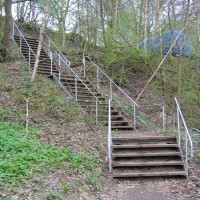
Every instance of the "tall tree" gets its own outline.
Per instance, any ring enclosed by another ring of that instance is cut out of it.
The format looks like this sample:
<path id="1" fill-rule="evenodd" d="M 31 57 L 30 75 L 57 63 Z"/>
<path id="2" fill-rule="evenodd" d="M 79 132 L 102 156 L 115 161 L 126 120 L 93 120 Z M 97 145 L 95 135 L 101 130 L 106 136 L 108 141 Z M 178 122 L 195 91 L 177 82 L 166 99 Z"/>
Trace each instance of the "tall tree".
<path id="1" fill-rule="evenodd" d="M 46 27 L 47 21 L 48 12 L 50 7 L 51 1 L 53 0 L 47 0 L 46 5 L 44 11 L 44 15 L 42 21 L 42 26 L 40 30 L 39 40 L 37 52 L 36 58 L 33 71 L 31 79 L 31 81 L 35 81 L 33 80 L 35 79 L 38 67 L 40 55 L 42 46 L 43 36 L 44 31 Z"/>
<path id="2" fill-rule="evenodd" d="M 6 23 L 5 27 L 4 36 L 2 40 L 2 48 L 5 53 L 6 51 L 6 50 L 10 45 L 11 27 L 12 29 L 12 14 L 11 10 L 12 4 L 12 0 L 6 0 L 4 3 L 5 9 L 6 19 Z"/>
<path id="3" fill-rule="evenodd" d="M 145 0 L 144 5 L 144 50 L 146 53 L 147 49 L 147 34 L 148 20 L 148 0 Z"/>

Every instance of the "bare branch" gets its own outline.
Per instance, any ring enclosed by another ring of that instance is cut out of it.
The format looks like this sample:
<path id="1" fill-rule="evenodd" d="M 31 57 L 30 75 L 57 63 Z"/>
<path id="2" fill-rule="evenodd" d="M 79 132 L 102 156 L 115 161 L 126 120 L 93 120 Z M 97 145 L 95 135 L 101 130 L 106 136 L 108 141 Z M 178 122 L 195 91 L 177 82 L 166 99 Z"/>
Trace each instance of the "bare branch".
<path id="1" fill-rule="evenodd" d="M 12 2 L 12 4 L 25 2 L 29 1 L 30 2 L 34 0 L 19 0 L 17 1 Z"/>

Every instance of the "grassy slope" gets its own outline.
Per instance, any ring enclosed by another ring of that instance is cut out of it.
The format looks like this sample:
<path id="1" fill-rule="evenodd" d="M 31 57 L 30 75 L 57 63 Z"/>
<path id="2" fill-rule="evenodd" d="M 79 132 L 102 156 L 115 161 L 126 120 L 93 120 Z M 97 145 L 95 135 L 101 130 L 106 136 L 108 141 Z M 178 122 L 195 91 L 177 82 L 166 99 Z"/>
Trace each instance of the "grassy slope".
<path id="1" fill-rule="evenodd" d="M 95 171 L 96 166 L 100 166 L 102 162 L 97 152 L 93 153 L 87 149 L 83 151 L 76 152 L 76 148 L 72 151 L 67 144 L 61 145 L 54 144 L 52 139 L 48 145 L 47 140 L 40 141 L 44 134 L 59 134 L 56 128 L 58 126 L 70 129 L 71 126 L 74 121 L 82 123 L 83 117 L 79 110 L 63 93 L 58 86 L 51 81 L 38 75 L 34 83 L 30 83 L 30 74 L 27 69 L 27 65 L 21 60 L 4 64 L 0 64 L 0 117 L 0 173 L 0 199 L 10 197 L 15 194 L 26 199 L 27 196 L 35 192 L 40 193 L 46 198 L 58 199 L 62 196 L 69 195 L 73 196 L 75 192 L 70 181 L 67 181 L 67 178 L 76 172 L 77 183 L 80 187 L 85 181 L 96 184 L 96 177 L 101 175 L 95 175 Z M 66 178 L 58 183 L 59 187 L 58 191 L 43 192 L 42 183 L 40 180 L 43 175 L 58 171 L 64 169 Z M 29 123 L 29 131 L 27 137 L 25 132 L 26 116 L 26 100 L 28 100 L 30 125 Z M 81 175 L 84 171 L 87 178 L 86 180 L 82 180 Z M 54 131 L 48 124 L 57 124 Z M 31 191 L 27 195 L 26 189 Z M 19 186 L 22 194 L 19 194 Z"/>

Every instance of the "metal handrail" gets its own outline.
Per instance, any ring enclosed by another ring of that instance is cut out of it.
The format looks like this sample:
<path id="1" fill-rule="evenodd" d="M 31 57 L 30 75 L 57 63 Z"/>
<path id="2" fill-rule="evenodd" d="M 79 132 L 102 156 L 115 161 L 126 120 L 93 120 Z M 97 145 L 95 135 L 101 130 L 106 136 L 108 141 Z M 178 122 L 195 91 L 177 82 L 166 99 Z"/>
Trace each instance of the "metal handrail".
<path id="1" fill-rule="evenodd" d="M 121 104 L 122 103 L 116 100 L 112 100 L 116 103 L 130 114 L 134 116 L 136 116 L 134 117 L 141 121 L 141 123 L 145 124 L 146 126 L 148 124 L 155 128 L 159 128 L 157 127 L 153 124 L 141 119 L 138 115 L 137 116 L 135 111 L 133 112 L 128 109 L 125 105 Z"/>
<path id="2" fill-rule="evenodd" d="M 182 121 L 185 129 L 185 167 L 186 175 L 188 178 L 188 140 L 189 138 L 190 148 L 190 155 L 192 159 L 193 157 L 193 143 L 187 126 L 181 110 L 180 107 L 179 102 L 178 104 L 177 98 L 175 98 L 175 102 L 177 107 L 177 120 L 178 136 L 178 141 L 180 149 L 181 149 L 181 138 L 180 121 L 180 117 Z"/>
<path id="3" fill-rule="evenodd" d="M 14 27 L 16 27 L 18 31 L 19 32 L 21 37 L 23 38 L 27 45 L 30 49 L 34 56 L 36 57 L 35 53 L 34 52 L 31 48 L 30 46 L 21 32 L 14 21 L 13 19 L 13 34 L 12 32 L 14 38 Z"/>
<path id="4" fill-rule="evenodd" d="M 200 132 L 200 130 L 196 128 L 193 128 L 190 130 L 198 132 L 199 134 Z"/>
<path id="5" fill-rule="evenodd" d="M 70 69 L 70 61 L 66 62 L 67 59 L 65 59 L 64 55 L 60 52 L 60 51 L 55 45 L 50 38 L 46 35 L 48 38 L 58 51 L 59 52 L 55 51 L 54 51 L 59 58 L 60 59 L 61 59 L 63 63 L 64 63 L 68 70 L 70 70 L 75 77 L 76 78 L 80 81 L 81 81 L 81 82 L 89 92 L 93 95 L 95 99 L 98 103 L 102 104 L 92 91 L 90 89 L 75 72 L 71 67 Z M 13 19 L 13 27 L 14 25 L 16 27 L 20 34 L 23 38 L 29 48 L 36 58 L 36 56 L 35 54 L 28 43 L 22 33 L 19 29 Z M 60 80 L 60 70 L 61 70 L 60 66 L 56 66 L 58 65 L 55 66 L 58 68 L 59 72 L 59 82 Z M 52 62 L 51 63 L 51 70 L 52 74 L 50 74 L 56 76 L 52 71 Z M 14 35 L 14 27 L 13 28 L 13 37 Z M 49 49 L 49 50 L 52 54 L 51 49 Z M 61 54 L 64 58 L 63 58 L 60 56 Z M 50 58 L 51 60 L 52 61 L 52 58 Z"/>
<path id="6" fill-rule="evenodd" d="M 112 169 L 112 152 L 111 148 L 112 144 L 112 135 L 111 120 L 111 99 L 109 99 L 108 116 L 108 154 L 109 170 L 111 173 Z"/>
<path id="7" fill-rule="evenodd" d="M 116 86 L 118 90 L 122 92 L 134 105 L 139 106 L 133 99 L 129 96 L 116 84 L 115 83 L 111 78 L 110 80 L 110 77 L 101 69 L 87 56 L 84 56 L 84 60 L 86 57 L 101 73 L 113 84 L 115 85 L 113 86 Z"/>
<path id="8" fill-rule="evenodd" d="M 140 105 L 134 101 L 131 97 L 120 88 L 107 74 L 95 63 L 93 61 L 89 56 L 83 56 L 84 74 L 84 78 L 86 75 L 86 59 L 89 60 L 92 64 L 92 66 L 96 68 L 97 73 L 101 72 L 107 79 L 110 83 L 110 95 L 108 95 L 112 102 L 112 100 L 115 100 L 122 107 L 124 107 L 123 104 L 115 99 L 117 97 L 113 98 L 115 96 L 113 95 L 112 94 L 112 84 L 128 99 L 133 105 L 134 109 L 134 113 L 130 113 L 133 115 L 134 119 L 134 125 L 136 128 L 136 116 L 135 118 L 136 112 L 136 108 L 140 108 L 151 107 L 162 107 L 163 117 L 163 130 L 165 133 L 165 105 L 164 103 L 160 104 L 146 105 Z M 100 89 L 99 85 L 97 85 L 98 90 L 99 89 Z M 97 74 L 98 79 L 99 78 L 99 74 Z M 99 83 L 99 80 L 97 80 L 97 84 Z"/>
<path id="9" fill-rule="evenodd" d="M 49 44 L 49 50 L 51 50 L 50 44 L 52 44 L 54 47 L 62 57 L 66 60 L 66 65 L 67 63 L 68 67 L 72 64 L 71 63 L 63 54 L 56 46 L 55 44 L 50 38 L 47 34 L 48 33 L 44 32 L 45 36 L 48 38 Z"/>
<path id="10" fill-rule="evenodd" d="M 95 95 L 82 80 L 75 72 L 71 67 L 70 69 L 70 65 L 69 67 L 65 60 L 61 57 L 60 58 L 62 61 L 73 74 L 75 77 L 76 78 L 80 81 L 81 81 L 81 82 L 86 88 L 94 97 L 96 100 L 97 101 L 101 104 L 101 100 L 100 102 L 99 100 Z M 55 51 L 55 52 L 57 55 L 58 57 L 59 55 L 59 53 Z"/>

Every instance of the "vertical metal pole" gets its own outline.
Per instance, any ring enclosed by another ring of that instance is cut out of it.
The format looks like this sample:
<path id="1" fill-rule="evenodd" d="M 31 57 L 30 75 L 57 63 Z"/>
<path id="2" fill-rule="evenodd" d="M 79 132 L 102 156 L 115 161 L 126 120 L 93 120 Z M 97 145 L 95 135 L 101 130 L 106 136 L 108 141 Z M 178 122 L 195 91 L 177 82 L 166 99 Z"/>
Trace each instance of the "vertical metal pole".
<path id="1" fill-rule="evenodd" d="M 188 178 L 188 143 L 187 130 L 185 133 L 185 155 L 186 153 L 185 158 L 186 171 L 186 175 Z"/>
<path id="2" fill-rule="evenodd" d="M 98 125 L 98 101 L 96 99 L 96 125 Z"/>
<path id="3" fill-rule="evenodd" d="M 86 67 L 85 56 L 83 56 L 83 76 L 86 77 Z"/>
<path id="4" fill-rule="evenodd" d="M 60 50 L 59 53 L 59 84 L 60 82 L 60 75 L 61 63 L 60 54 Z"/>
<path id="5" fill-rule="evenodd" d="M 111 152 L 112 138 L 111 133 L 112 135 L 111 130 L 111 101 L 109 98 L 109 102 L 108 115 L 108 154 L 109 166 L 109 170 L 111 173 L 112 169 L 112 163 Z"/>
<path id="6" fill-rule="evenodd" d="M 15 28 L 14 21 L 12 21 L 12 34 L 11 39 L 14 40 L 14 35 L 15 29 L 14 31 Z"/>
<path id="7" fill-rule="evenodd" d="M 20 36 L 20 54 L 21 52 L 22 40 L 21 34 Z"/>
<path id="8" fill-rule="evenodd" d="M 179 111 L 177 107 L 177 127 L 178 131 L 177 129 L 178 133 L 178 139 L 179 147 L 181 147 L 181 139 L 180 126 L 180 120 Z"/>
<path id="9" fill-rule="evenodd" d="M 173 113 L 173 127 L 175 133 L 176 130 L 176 110 L 174 110 Z"/>
<path id="10" fill-rule="evenodd" d="M 51 66 L 51 76 L 53 74 L 52 69 L 52 52 L 50 50 L 50 54 Z"/>
<path id="11" fill-rule="evenodd" d="M 162 108 L 163 122 L 163 132 L 165 132 L 165 108 L 164 104 Z"/>
<path id="12" fill-rule="evenodd" d="M 30 57 L 30 46 L 29 48 L 29 68 L 31 68 L 31 64 Z"/>
<path id="13" fill-rule="evenodd" d="M 60 81 L 61 77 L 60 79 L 61 72 L 60 74 L 60 67 L 59 70 L 59 83 L 60 85 Z"/>
<path id="14" fill-rule="evenodd" d="M 97 67 L 97 86 L 98 92 L 100 88 L 99 81 L 99 69 Z"/>
<path id="15" fill-rule="evenodd" d="M 133 108 L 134 106 L 134 130 L 136 130 L 136 105 L 134 104 Z"/>
<path id="16" fill-rule="evenodd" d="M 110 80 L 110 99 L 112 103 L 112 82 Z"/>
<path id="17" fill-rule="evenodd" d="M 75 75 L 75 99 L 77 102 L 77 77 Z"/>
<path id="18" fill-rule="evenodd" d="M 50 56 L 51 51 L 50 38 L 48 38 L 48 42 L 49 54 Z"/>

